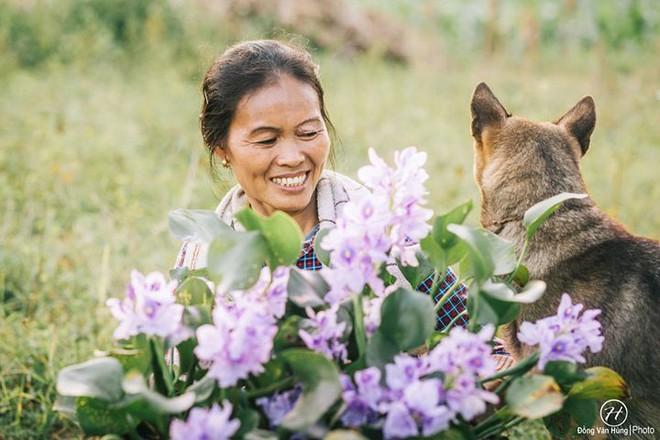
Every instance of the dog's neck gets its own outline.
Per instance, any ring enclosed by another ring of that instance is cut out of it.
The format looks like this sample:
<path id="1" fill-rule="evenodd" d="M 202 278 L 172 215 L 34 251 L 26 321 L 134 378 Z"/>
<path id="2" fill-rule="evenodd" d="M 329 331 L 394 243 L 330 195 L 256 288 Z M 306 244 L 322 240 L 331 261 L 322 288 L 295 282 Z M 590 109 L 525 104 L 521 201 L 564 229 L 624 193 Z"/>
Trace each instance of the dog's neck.
<path id="1" fill-rule="evenodd" d="M 588 244 L 593 242 L 595 237 L 602 239 L 607 239 L 626 232 L 621 225 L 598 209 L 590 198 L 567 201 L 564 206 L 548 218 L 534 236 L 526 254 L 525 263 L 533 276 L 541 277 L 549 270 L 560 261 L 583 252 Z M 516 210 L 511 207 L 498 211 L 489 210 L 491 205 L 485 202 L 482 206 L 481 218 L 482 226 L 492 232 L 513 243 L 519 253 L 522 249 L 527 233 L 523 221 L 524 214 L 527 208 L 520 208 Z M 530 201 L 529 205 L 522 204 L 518 206 L 530 206 L 537 202 Z"/>
<path id="2" fill-rule="evenodd" d="M 498 236 L 506 226 L 511 223 L 516 222 L 522 222 L 523 218 L 523 215 L 519 215 L 511 215 L 500 219 L 494 220 L 487 216 L 482 215 L 481 223 L 484 228 L 492 232 Z"/>

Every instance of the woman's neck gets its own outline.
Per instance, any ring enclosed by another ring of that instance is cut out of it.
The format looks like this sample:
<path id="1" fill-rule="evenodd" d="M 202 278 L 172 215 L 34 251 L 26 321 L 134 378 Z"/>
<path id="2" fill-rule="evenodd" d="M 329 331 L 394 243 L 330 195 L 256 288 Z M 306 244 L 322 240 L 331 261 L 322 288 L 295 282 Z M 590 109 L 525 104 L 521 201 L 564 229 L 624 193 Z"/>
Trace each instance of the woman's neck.
<path id="1" fill-rule="evenodd" d="M 300 227 L 304 238 L 319 222 L 316 198 L 316 194 L 314 194 L 311 199 L 310 203 L 305 209 L 291 215 L 292 217 Z"/>

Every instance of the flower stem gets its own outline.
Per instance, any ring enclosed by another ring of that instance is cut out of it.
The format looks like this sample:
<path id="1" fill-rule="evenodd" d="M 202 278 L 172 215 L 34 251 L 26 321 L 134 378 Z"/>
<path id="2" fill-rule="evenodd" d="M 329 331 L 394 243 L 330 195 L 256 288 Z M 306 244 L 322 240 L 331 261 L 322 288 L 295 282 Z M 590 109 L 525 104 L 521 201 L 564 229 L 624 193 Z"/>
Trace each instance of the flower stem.
<path id="1" fill-rule="evenodd" d="M 433 280 L 431 288 L 429 292 L 429 295 L 433 300 L 439 289 L 439 278 L 440 270 L 436 270 L 433 275 Z M 442 272 L 443 274 L 446 270 Z M 417 286 L 412 286 L 415 287 Z"/>
<path id="2" fill-rule="evenodd" d="M 271 394 L 277 391 L 291 387 L 295 382 L 294 377 L 287 377 L 287 378 L 271 384 L 263 388 L 258 389 L 246 392 L 246 398 L 254 398 L 263 396 Z"/>
<path id="3" fill-rule="evenodd" d="M 458 320 L 462 317 L 468 314 L 467 309 L 465 309 L 451 320 L 450 323 L 445 326 L 441 333 L 448 334 L 451 329 Z"/>
<path id="4" fill-rule="evenodd" d="M 500 433 L 504 430 L 505 422 L 502 421 L 484 429 L 480 432 L 475 431 L 475 435 L 477 439 L 485 439 L 492 438 L 496 434 Z"/>
<path id="5" fill-rule="evenodd" d="M 353 295 L 352 300 L 355 318 L 354 327 L 357 349 L 358 347 L 358 363 L 362 360 L 365 355 L 366 345 L 366 337 L 364 325 L 364 314 L 362 302 L 362 294 Z"/>
<path id="6" fill-rule="evenodd" d="M 508 376 L 513 375 L 518 376 L 523 374 L 530 370 L 535 366 L 538 361 L 539 357 L 539 352 L 534 352 L 531 356 L 519 362 L 507 370 L 501 371 L 495 374 L 480 380 L 478 384 L 482 384 Z"/>
<path id="7" fill-rule="evenodd" d="M 172 378 L 169 373 L 169 370 L 165 364 L 165 356 L 160 343 L 153 338 L 150 338 L 150 342 L 152 353 L 152 364 L 154 371 L 154 378 L 157 389 L 163 394 L 167 396 L 172 396 L 174 392 L 174 388 Z"/>
<path id="8" fill-rule="evenodd" d="M 194 373 L 197 366 L 198 362 L 195 357 L 195 359 L 191 364 L 186 376 L 185 389 L 187 389 L 194 381 Z"/>
<path id="9" fill-rule="evenodd" d="M 526 238 L 523 244 L 523 247 L 520 254 L 515 267 L 513 271 L 509 274 L 506 280 L 506 283 L 509 284 L 512 280 L 521 265 L 525 255 L 529 244 L 529 240 L 530 239 Z"/>
<path id="10" fill-rule="evenodd" d="M 477 438 L 482 438 L 492 434 L 494 430 L 498 430 L 506 423 L 506 419 L 511 416 L 509 409 L 505 404 L 502 408 L 495 412 L 475 426 L 474 432 Z"/>
<path id="11" fill-rule="evenodd" d="M 441 309 L 444 305 L 449 299 L 454 292 L 458 289 L 461 284 L 457 277 L 457 279 L 456 280 L 443 295 L 440 299 L 436 304 L 434 309 L 436 313 L 441 310 Z M 436 281 L 434 279 L 434 285 L 436 285 Z M 439 286 L 439 282 L 437 285 Z"/>

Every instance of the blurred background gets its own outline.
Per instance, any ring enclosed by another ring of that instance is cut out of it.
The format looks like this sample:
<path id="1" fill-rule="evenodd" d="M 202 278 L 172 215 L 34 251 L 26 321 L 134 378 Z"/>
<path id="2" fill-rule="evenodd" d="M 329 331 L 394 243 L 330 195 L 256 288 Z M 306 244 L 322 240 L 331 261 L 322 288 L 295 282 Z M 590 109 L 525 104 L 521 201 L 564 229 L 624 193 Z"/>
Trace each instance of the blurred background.
<path id="1" fill-rule="evenodd" d="M 122 296 L 131 269 L 168 271 L 180 246 L 167 232 L 167 213 L 179 207 L 212 209 L 233 181 L 229 173 L 212 174 L 198 128 L 201 78 L 214 58 L 231 43 L 254 38 L 286 38 L 306 45 L 320 65 L 329 113 L 338 130 L 336 170 L 354 177 L 370 146 L 388 157 L 393 150 L 413 145 L 428 152 L 430 206 L 439 214 L 470 198 L 477 206 L 467 223 L 478 224 L 478 194 L 472 176 L 469 100 L 477 83 L 486 81 L 510 112 L 536 120 L 556 120 L 586 94 L 595 98 L 598 119 L 590 150 L 582 162 L 585 179 L 595 201 L 637 233 L 660 239 L 660 123 L 660 7 L 656 0 L 441 0 L 57 0 L 0 0 L 0 438 L 80 438 L 77 428 L 53 411 L 55 376 L 60 367 L 89 358 L 95 347 L 109 347 L 114 324 L 104 304 L 107 297 Z"/>

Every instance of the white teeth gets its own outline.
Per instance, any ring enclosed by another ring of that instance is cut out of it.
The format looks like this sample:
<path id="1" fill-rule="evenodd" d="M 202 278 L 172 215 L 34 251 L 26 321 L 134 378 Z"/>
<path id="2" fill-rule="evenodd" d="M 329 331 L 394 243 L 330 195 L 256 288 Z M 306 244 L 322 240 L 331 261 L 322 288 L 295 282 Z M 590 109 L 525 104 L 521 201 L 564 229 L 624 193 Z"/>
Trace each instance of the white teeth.
<path id="1" fill-rule="evenodd" d="M 304 182 L 306 177 L 305 173 L 295 177 L 281 178 L 277 178 L 277 177 L 272 179 L 273 182 L 279 185 L 290 187 L 301 186 Z"/>

